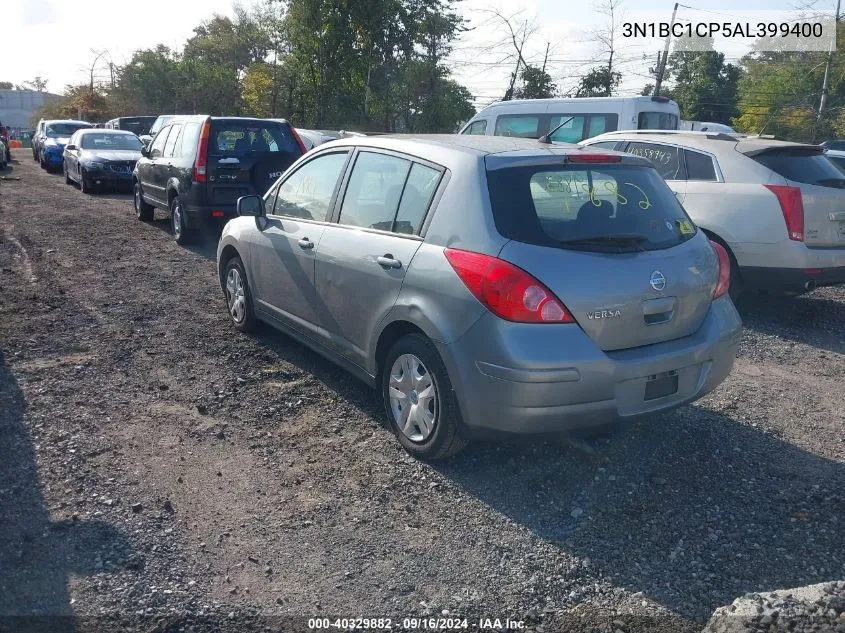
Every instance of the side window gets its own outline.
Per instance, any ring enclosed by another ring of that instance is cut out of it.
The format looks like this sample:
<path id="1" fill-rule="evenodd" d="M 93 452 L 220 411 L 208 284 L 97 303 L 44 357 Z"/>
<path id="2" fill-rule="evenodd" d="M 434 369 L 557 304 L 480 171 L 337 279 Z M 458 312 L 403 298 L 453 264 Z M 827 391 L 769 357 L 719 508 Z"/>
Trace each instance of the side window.
<path id="1" fill-rule="evenodd" d="M 618 130 L 618 114 L 591 114 L 589 117 L 589 126 L 586 138 L 590 138 L 606 132 Z"/>
<path id="2" fill-rule="evenodd" d="M 715 168 L 713 160 L 709 155 L 689 150 L 684 150 L 686 161 L 686 167 L 688 176 L 688 180 L 705 181 L 717 181 Z"/>
<path id="3" fill-rule="evenodd" d="M 170 128 L 169 126 L 161 129 L 153 141 L 150 151 L 150 158 L 154 158 L 161 157 L 164 149 Z"/>
<path id="4" fill-rule="evenodd" d="M 588 147 L 595 147 L 612 150 L 616 148 L 618 141 L 599 141 L 601 142 L 590 143 Z"/>
<path id="5" fill-rule="evenodd" d="M 275 205 L 278 195 L 280 187 L 277 185 L 271 187 L 264 196 L 265 207 L 267 214 L 273 214 Z"/>
<path id="6" fill-rule="evenodd" d="M 479 120 L 470 124 L 463 132 L 463 134 L 472 135 L 485 135 L 487 127 L 487 120 Z"/>
<path id="7" fill-rule="evenodd" d="M 174 149 L 182 128 L 182 124 L 174 124 L 171 128 L 164 149 L 162 157 L 174 157 Z"/>
<path id="8" fill-rule="evenodd" d="M 420 164 L 414 163 L 408 176 L 399 206 L 393 231 L 399 233 L 415 235 L 419 233 L 424 219 L 441 176 L 441 171 Z"/>
<path id="9" fill-rule="evenodd" d="M 540 136 L 539 131 L 539 116 L 535 115 L 504 115 L 497 118 L 495 126 L 495 136 L 502 136 L 519 137 L 530 138 L 537 138 Z"/>
<path id="10" fill-rule="evenodd" d="M 686 180 L 686 174 L 680 150 L 676 147 L 656 143 L 636 142 L 630 142 L 625 152 L 649 159 L 655 166 L 661 177 L 665 180 Z"/>
<path id="11" fill-rule="evenodd" d="M 342 203 L 339 219 L 340 224 L 358 227 L 392 231 L 403 190 L 411 165 L 411 161 L 393 156 L 370 152 L 360 152 L 356 158 Z"/>
<path id="12" fill-rule="evenodd" d="M 564 125 L 551 136 L 552 141 L 572 143 L 576 143 L 584 139 L 584 130 L 586 115 L 580 115 L 564 114 L 552 116 L 549 125 L 549 130 L 553 130 L 559 125 L 565 121 Z"/>
<path id="13" fill-rule="evenodd" d="M 348 156 L 348 152 L 338 152 L 319 156 L 301 166 L 276 189 L 271 190 L 275 193 L 274 207 L 271 209 L 267 200 L 267 212 L 275 215 L 322 221 L 326 218 L 335 188 Z"/>
<path id="14" fill-rule="evenodd" d="M 196 151 L 200 132 L 200 123 L 187 123 L 184 126 L 181 138 L 181 151 L 179 155 L 185 157 L 192 157 Z"/>

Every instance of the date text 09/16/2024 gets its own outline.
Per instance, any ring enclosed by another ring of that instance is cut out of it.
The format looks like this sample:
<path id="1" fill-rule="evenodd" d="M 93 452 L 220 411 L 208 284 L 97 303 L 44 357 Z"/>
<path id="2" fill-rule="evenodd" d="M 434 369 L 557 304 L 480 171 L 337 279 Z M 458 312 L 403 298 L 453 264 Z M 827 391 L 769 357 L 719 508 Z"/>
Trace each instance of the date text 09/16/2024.
<path id="1" fill-rule="evenodd" d="M 457 617 L 405 617 L 401 621 L 390 618 L 308 618 L 308 628 L 314 630 L 328 630 L 332 629 L 347 630 L 390 630 L 394 628 L 407 631 L 414 630 L 511 630 L 516 631 L 524 629 L 526 625 L 524 621 L 507 618 L 491 617 L 474 620 Z"/>

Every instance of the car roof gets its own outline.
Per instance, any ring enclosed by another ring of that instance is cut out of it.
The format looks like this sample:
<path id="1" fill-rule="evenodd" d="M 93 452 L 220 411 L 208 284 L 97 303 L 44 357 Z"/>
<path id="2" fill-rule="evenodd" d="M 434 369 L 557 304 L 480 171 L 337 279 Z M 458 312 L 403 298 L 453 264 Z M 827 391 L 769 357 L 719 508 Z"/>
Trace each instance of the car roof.
<path id="1" fill-rule="evenodd" d="M 58 119 L 44 120 L 44 124 L 63 123 L 76 124 L 89 125 L 93 125 L 89 122 L 80 120 Z"/>
<path id="2" fill-rule="evenodd" d="M 751 135 L 740 133 L 664 130 L 629 130 L 609 132 L 587 139 L 581 143 L 593 142 L 601 140 L 630 140 L 672 143 L 695 149 L 713 150 L 722 147 L 735 149 L 739 152 L 750 155 L 773 148 L 784 147 L 820 147 L 815 145 L 798 143 L 776 139 L 768 136 Z"/>
<path id="3" fill-rule="evenodd" d="M 115 129 L 99 128 L 89 128 L 87 129 L 79 130 L 79 133 L 83 135 L 88 134 L 107 134 L 112 135 L 116 134 L 121 135 L 130 135 L 135 136 L 135 134 L 128 130 Z"/>
<path id="4" fill-rule="evenodd" d="M 406 152 L 413 155 L 419 155 L 423 147 L 440 152 L 446 151 L 455 155 L 473 155 L 479 157 L 494 155 L 504 158 L 511 157 L 563 156 L 583 152 L 587 148 L 565 143 L 543 143 L 538 140 L 526 138 L 479 135 L 438 134 L 387 134 L 387 135 L 347 137 L 324 144 L 321 148 L 336 146 L 346 146 L 371 147 Z M 602 153 L 620 156 L 625 163 L 636 164 L 651 164 L 646 161 L 625 153 L 601 149 Z"/>

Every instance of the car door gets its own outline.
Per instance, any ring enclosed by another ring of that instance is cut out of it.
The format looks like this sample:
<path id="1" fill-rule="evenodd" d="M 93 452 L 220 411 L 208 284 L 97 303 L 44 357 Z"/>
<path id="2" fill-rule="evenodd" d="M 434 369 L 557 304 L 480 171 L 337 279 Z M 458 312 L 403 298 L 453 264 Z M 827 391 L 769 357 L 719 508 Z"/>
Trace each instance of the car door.
<path id="1" fill-rule="evenodd" d="M 167 170 L 162 158 L 170 127 L 165 125 L 158 133 L 150 146 L 148 160 L 140 162 L 138 176 L 146 199 L 161 206 L 166 206 L 167 200 L 164 188 L 165 177 L 162 172 Z"/>
<path id="2" fill-rule="evenodd" d="M 154 174 L 154 179 L 157 189 L 164 192 L 163 200 L 167 201 L 167 185 L 171 178 L 179 167 L 174 167 L 174 161 L 178 161 L 179 151 L 176 151 L 179 143 L 183 125 L 180 123 L 174 123 L 170 128 L 161 158 L 157 160 L 157 164 Z"/>
<path id="3" fill-rule="evenodd" d="M 351 151 L 348 147 L 318 154 L 302 164 L 271 187 L 265 198 L 267 216 L 262 228 L 250 245 L 255 301 L 258 310 L 310 336 L 319 338 L 322 308 L 316 296 L 314 285 L 314 265 L 316 248 L 320 241 L 343 173 Z"/>
<path id="4" fill-rule="evenodd" d="M 336 212 L 336 221 L 327 226 L 317 249 L 315 284 L 318 299 L 322 308 L 323 325 L 328 332 L 335 351 L 363 368 L 368 366 L 367 360 L 378 325 L 394 305 L 402 284 L 407 268 L 422 242 L 418 232 L 442 173 L 441 169 L 402 155 L 367 149 L 358 151 L 344 187 L 344 194 Z"/>
<path id="5" fill-rule="evenodd" d="M 78 131 L 72 135 L 64 152 L 64 160 L 66 173 L 75 179 L 79 179 L 79 155 L 81 151 L 80 145 L 82 136 L 80 132 Z M 77 149 L 68 149 L 72 144 Z"/>
<path id="6" fill-rule="evenodd" d="M 625 152 L 649 159 L 654 165 L 660 175 L 679 200 L 683 205 L 687 188 L 687 178 L 685 161 L 682 148 L 672 145 L 654 142 L 634 141 L 628 143 L 624 150 Z"/>
<path id="7" fill-rule="evenodd" d="M 727 205 L 729 201 L 723 197 L 728 193 L 715 157 L 706 152 L 683 149 L 687 178 L 683 203 L 684 207 L 694 222 L 706 228 L 710 228 L 709 215 L 723 204 Z"/>

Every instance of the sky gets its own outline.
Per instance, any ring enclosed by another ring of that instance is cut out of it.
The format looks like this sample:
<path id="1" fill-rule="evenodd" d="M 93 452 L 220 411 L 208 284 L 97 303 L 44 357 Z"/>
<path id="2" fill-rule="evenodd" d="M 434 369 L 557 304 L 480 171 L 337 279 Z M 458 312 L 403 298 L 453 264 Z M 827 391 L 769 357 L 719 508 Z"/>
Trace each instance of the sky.
<path id="1" fill-rule="evenodd" d="M 15 52 L 0 62 L 0 79 L 17 83 L 39 76 L 47 79 L 50 92 L 61 92 L 66 84 L 87 81 L 95 56 L 107 50 L 94 71 L 99 81 L 108 79 L 108 60 L 120 66 L 137 50 L 163 44 L 179 50 L 199 22 L 215 13 L 232 15 L 232 0 L 145 0 L 140 11 L 123 11 L 97 0 L 3 0 L 4 50 Z M 542 65 L 548 43 L 549 49 L 547 68 L 561 93 L 576 87 L 578 77 L 596 64 L 601 57 L 591 33 L 605 25 L 607 19 L 595 10 L 603 0 L 462 0 L 458 4 L 469 28 L 456 43 L 449 63 L 455 78 L 469 88 L 478 108 L 502 96 L 515 61 L 509 58 L 513 50 L 501 45 L 508 35 L 500 21 L 488 11 L 492 8 L 511 18 L 515 26 L 527 21 L 536 27 L 526 44 L 523 56 L 531 63 Z M 638 94 L 644 85 L 654 80 L 648 74 L 663 44 L 659 39 L 642 43 L 623 45 L 616 55 L 622 77 L 619 94 Z M 678 9 L 678 21 L 721 21 L 739 17 L 736 0 L 690 0 Z M 622 18 L 669 20 L 675 0 L 621 0 Z M 795 9 L 800 0 L 744 0 L 741 9 L 767 15 L 774 9 Z M 716 48 L 726 53 L 727 61 L 736 61 L 748 49 L 725 42 L 717 42 Z M 833 9 L 833 0 L 816 0 L 819 9 Z"/>

